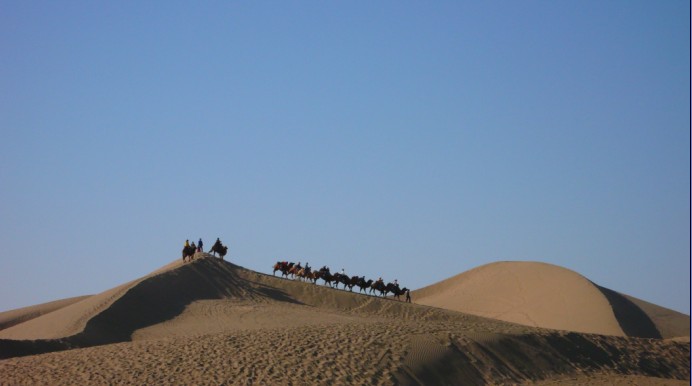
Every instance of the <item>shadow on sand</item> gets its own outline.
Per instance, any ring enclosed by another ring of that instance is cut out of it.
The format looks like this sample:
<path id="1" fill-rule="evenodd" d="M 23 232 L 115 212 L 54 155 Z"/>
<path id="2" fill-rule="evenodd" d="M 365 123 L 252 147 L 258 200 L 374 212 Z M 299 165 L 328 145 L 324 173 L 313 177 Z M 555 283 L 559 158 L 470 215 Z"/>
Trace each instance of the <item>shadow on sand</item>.
<path id="1" fill-rule="evenodd" d="M 655 324 L 647 314 L 638 306 L 624 296 L 612 290 L 594 284 L 603 294 L 607 299 L 613 310 L 615 317 L 626 336 L 634 337 L 662 339 L 662 336 Z"/>

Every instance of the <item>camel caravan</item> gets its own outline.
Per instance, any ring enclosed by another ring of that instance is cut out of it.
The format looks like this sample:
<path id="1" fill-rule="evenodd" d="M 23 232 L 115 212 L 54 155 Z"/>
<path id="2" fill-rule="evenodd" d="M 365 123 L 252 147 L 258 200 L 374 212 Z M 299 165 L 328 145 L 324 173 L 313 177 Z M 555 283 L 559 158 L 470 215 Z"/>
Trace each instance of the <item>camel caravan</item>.
<path id="1" fill-rule="evenodd" d="M 401 300 L 400 296 L 405 294 L 407 302 L 411 302 L 410 290 L 405 287 L 401 289 L 396 279 L 392 282 L 385 284 L 381 277 L 376 281 L 371 279 L 366 280 L 364 276 L 355 276 L 349 277 L 342 269 L 341 273 L 331 273 L 329 268 L 325 266 L 318 270 L 314 270 L 307 264 L 303 267 L 300 263 L 296 263 L 284 261 L 278 261 L 273 268 L 273 274 L 275 277 L 277 271 L 281 271 L 282 277 L 312 282 L 314 285 L 320 279 L 331 288 L 339 289 L 339 284 L 343 284 L 343 291 L 347 288 L 352 292 L 354 287 L 358 285 L 360 292 L 371 295 L 379 293 L 380 296 L 385 297 L 391 294 L 398 300 Z M 182 250 L 182 258 L 183 262 L 190 262 L 199 257 L 204 253 L 202 239 L 200 238 L 197 244 L 191 243 L 187 239 Z M 223 260 L 228 251 L 228 247 L 222 244 L 218 237 L 216 241 L 208 253 L 215 257 L 218 253 L 219 258 Z"/>
<path id="2" fill-rule="evenodd" d="M 406 301 L 411 303 L 410 292 L 406 287 L 401 289 L 396 279 L 393 283 L 385 284 L 381 277 L 375 281 L 371 279 L 366 280 L 364 276 L 354 276 L 350 277 L 344 273 L 331 273 L 329 268 L 325 266 L 318 270 L 314 270 L 307 264 L 303 267 L 300 262 L 296 264 L 283 261 L 278 261 L 273 268 L 273 276 L 280 270 L 282 277 L 294 279 L 311 282 L 316 285 L 319 279 L 324 280 L 324 285 L 328 285 L 331 288 L 339 289 L 339 284 L 343 284 L 343 289 L 348 288 L 351 293 L 356 285 L 360 288 L 359 292 L 372 295 L 375 291 L 379 292 L 379 295 L 384 297 L 391 293 L 396 299 L 401 300 L 400 295 L 406 295 Z"/>

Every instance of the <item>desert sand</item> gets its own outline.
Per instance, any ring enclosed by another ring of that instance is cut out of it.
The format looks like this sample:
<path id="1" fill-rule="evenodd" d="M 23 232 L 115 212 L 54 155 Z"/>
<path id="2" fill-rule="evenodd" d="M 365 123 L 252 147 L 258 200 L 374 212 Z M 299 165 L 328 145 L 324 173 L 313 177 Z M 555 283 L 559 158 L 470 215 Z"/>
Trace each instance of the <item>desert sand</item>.
<path id="1" fill-rule="evenodd" d="M 112 384 L 351 385 L 602 384 L 690 384 L 689 316 L 686 335 L 670 339 L 631 336 L 621 327 L 624 316 L 597 315 L 599 320 L 593 323 L 572 310 L 571 319 L 581 321 L 570 328 L 545 326 L 543 320 L 514 323 L 455 310 L 463 293 L 455 288 L 465 285 L 448 280 L 415 292 L 413 304 L 261 274 L 203 254 L 191 263 L 174 262 L 146 276 L 98 294 L 0 313 L 0 375 L 1 384 L 99 385 Z M 639 307 L 667 322 L 658 334 L 680 335 L 680 316 L 655 305 L 642 303 Z M 565 305 L 554 299 L 544 307 L 526 302 L 513 308 L 518 315 L 536 309 L 557 320 Z M 584 288 L 580 295 L 595 297 L 581 301 L 596 312 L 614 311 L 603 292 Z M 534 290 L 532 276 L 517 281 L 524 283 L 525 299 Z M 416 296 L 437 301 L 437 306 L 418 304 Z M 606 328 L 606 332 L 583 331 Z"/>
<path id="2" fill-rule="evenodd" d="M 535 262 L 496 262 L 479 267 L 413 292 L 418 303 L 530 326 L 597 334 L 651 338 L 671 338 L 690 336 L 690 317 L 686 315 L 599 286 L 576 272 L 550 264 Z"/>

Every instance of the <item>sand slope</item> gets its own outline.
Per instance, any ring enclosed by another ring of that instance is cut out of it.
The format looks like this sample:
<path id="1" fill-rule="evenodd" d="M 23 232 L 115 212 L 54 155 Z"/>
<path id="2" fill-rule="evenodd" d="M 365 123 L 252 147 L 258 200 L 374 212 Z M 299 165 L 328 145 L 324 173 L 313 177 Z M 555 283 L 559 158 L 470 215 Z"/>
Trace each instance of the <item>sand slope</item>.
<path id="1" fill-rule="evenodd" d="M 412 295 L 417 303 L 424 304 L 525 325 L 562 330 L 620 336 L 633 336 L 651 338 L 689 336 L 689 316 L 653 305 L 642 307 L 643 302 L 597 285 L 575 272 L 555 265 L 535 262 L 498 262 L 479 267 L 427 287 L 414 291 Z"/>
<path id="2" fill-rule="evenodd" d="M 626 295 L 622 295 L 645 313 L 653 322 L 663 338 L 671 339 L 672 338 L 680 338 L 689 340 L 690 334 L 690 316 L 676 311 L 672 310 Z"/>
<path id="3" fill-rule="evenodd" d="M 30 320 L 52 312 L 83 300 L 90 296 L 80 296 L 58 300 L 41 304 L 3 312 L 0 313 L 0 330 L 6 329 L 13 326 Z"/>
<path id="4" fill-rule="evenodd" d="M 48 314 L 11 327 L 16 336 L 39 336 L 33 329 L 40 325 L 40 336 L 59 336 L 69 330 L 74 334 L 51 340 L 0 340 L 0 376 L 3 383 L 16 384 L 245 384 L 392 385 L 541 383 L 553 381 L 564 384 L 601 379 L 623 384 L 629 379 L 665 380 L 667 384 L 690 381 L 690 342 L 583 334 L 530 327 L 438 308 L 372 297 L 257 273 L 207 256 L 191 263 L 171 265 L 148 276 L 100 294 L 97 310 L 75 303 L 57 310 L 69 327 L 37 322 Z M 88 319 L 80 329 L 74 321 Z"/>

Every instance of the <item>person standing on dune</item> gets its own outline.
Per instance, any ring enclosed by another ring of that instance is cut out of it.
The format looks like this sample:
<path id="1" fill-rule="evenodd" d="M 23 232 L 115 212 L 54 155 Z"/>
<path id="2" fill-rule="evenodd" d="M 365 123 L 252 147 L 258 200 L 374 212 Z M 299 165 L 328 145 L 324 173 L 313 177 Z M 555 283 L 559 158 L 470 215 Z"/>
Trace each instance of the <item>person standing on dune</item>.
<path id="1" fill-rule="evenodd" d="M 197 249 L 198 252 L 203 252 L 203 242 L 201 238 L 200 238 L 198 242 Z"/>

